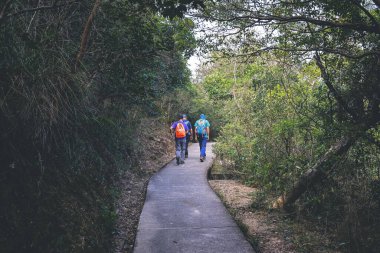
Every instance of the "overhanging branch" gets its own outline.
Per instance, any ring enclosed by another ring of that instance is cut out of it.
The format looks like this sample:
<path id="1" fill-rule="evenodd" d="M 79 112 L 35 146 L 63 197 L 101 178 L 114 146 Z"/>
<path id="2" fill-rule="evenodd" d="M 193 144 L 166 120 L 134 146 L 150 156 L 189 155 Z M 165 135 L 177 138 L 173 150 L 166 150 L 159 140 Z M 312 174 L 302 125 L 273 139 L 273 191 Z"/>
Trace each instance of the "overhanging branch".
<path id="1" fill-rule="evenodd" d="M 334 97 L 337 101 L 347 113 L 352 117 L 355 122 L 358 122 L 358 118 L 356 114 L 352 111 L 344 100 L 340 95 L 331 82 L 331 81 L 319 55 L 318 52 L 316 52 L 314 57 L 316 61 L 316 63 L 319 68 L 321 72 L 321 75 L 330 92 L 332 93 Z"/>
<path id="2" fill-rule="evenodd" d="M 0 21 L 2 21 L 4 19 L 20 15 L 25 13 L 32 12 L 48 10 L 54 9 L 66 6 L 71 4 L 78 3 L 79 3 L 79 0 L 74 0 L 76 1 L 71 1 L 63 4 L 57 5 L 55 1 L 51 6 L 42 6 L 34 8 L 26 9 L 9 14 L 5 16 L 4 17 L 3 13 L 0 16 Z M 5 5 L 4 9 L 6 7 Z"/>
<path id="3" fill-rule="evenodd" d="M 356 60 L 371 56 L 380 56 L 380 51 L 371 51 L 363 52 L 359 54 L 351 54 L 342 50 L 338 49 L 326 48 L 321 47 L 301 48 L 286 48 L 276 47 L 272 46 L 274 47 L 264 47 L 248 53 L 239 54 L 235 54 L 234 56 L 238 56 L 245 57 L 254 56 L 264 52 L 272 51 L 293 52 L 298 53 L 302 53 L 315 52 L 315 51 L 328 53 L 343 56 L 350 59 L 354 59 Z"/>
<path id="4" fill-rule="evenodd" d="M 348 29 L 357 31 L 362 32 L 367 32 L 371 33 L 380 34 L 380 28 L 375 25 L 370 25 L 358 23 L 350 23 L 344 22 L 340 23 L 327 20 L 316 19 L 311 17 L 305 16 L 293 16 L 289 17 L 273 15 L 267 14 L 269 15 L 263 15 L 257 12 L 251 11 L 251 15 L 247 15 L 235 16 L 225 19 L 212 16 L 207 17 L 214 21 L 225 22 L 229 22 L 241 20 L 255 20 L 259 23 L 278 22 L 278 24 L 295 23 L 300 22 L 304 22 L 320 26 L 325 26 L 333 28 L 337 28 Z"/>

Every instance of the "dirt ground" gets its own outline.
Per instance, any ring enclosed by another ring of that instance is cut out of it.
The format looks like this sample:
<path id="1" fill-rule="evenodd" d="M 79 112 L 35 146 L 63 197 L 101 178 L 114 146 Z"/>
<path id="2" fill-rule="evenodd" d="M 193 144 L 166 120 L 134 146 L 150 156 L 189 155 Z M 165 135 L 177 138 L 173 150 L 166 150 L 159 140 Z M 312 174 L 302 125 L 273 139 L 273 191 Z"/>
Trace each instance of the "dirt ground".
<path id="1" fill-rule="evenodd" d="M 146 143 L 149 141 L 151 149 L 142 150 L 138 157 L 144 157 L 144 159 L 139 159 L 140 164 L 136 164 L 134 169 L 126 171 L 121 180 L 118 187 L 121 190 L 116 209 L 117 218 L 113 244 L 113 253 L 132 253 L 140 215 L 144 204 L 147 184 L 151 176 L 157 171 L 174 158 L 174 144 L 170 135 L 160 134 L 161 137 L 141 136 L 140 141 Z"/>
<path id="2" fill-rule="evenodd" d="M 231 214 L 241 226 L 247 237 L 251 242 L 258 253 L 282 253 L 313 252 L 328 253 L 338 252 L 331 247 L 331 242 L 326 235 L 315 229 L 309 224 L 286 220 L 284 214 L 278 211 L 268 212 L 268 210 L 261 210 L 252 208 L 253 200 L 253 195 L 257 189 L 248 187 L 235 180 L 210 180 L 210 185 L 223 201 Z"/>

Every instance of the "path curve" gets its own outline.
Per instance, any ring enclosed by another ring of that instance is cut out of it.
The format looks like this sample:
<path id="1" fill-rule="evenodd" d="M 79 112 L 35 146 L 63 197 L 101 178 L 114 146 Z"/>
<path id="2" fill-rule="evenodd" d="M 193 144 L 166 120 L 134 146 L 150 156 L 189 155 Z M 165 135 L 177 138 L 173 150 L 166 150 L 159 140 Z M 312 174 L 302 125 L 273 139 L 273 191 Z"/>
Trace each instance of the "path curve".
<path id="1" fill-rule="evenodd" d="M 147 195 L 139 223 L 135 246 L 134 253 L 178 253 L 182 252 L 233 253 L 254 253 L 253 249 L 229 214 L 220 200 L 209 186 L 207 179 L 207 170 L 212 164 L 213 155 L 211 151 L 212 144 L 208 144 L 207 159 L 203 164 L 199 160 L 199 146 L 195 144 L 189 147 L 189 157 L 183 165 L 176 166 L 175 159 L 153 176 L 148 184 Z"/>

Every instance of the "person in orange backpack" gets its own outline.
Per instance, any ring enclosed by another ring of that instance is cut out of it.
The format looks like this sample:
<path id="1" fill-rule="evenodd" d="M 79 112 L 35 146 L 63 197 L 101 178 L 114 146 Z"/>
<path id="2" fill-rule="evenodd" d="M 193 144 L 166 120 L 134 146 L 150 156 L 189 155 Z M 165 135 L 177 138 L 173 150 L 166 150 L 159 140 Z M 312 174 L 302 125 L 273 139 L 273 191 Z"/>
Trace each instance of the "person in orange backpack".
<path id="1" fill-rule="evenodd" d="M 176 161 L 177 165 L 182 164 L 183 164 L 185 159 L 186 141 L 186 136 L 189 130 L 188 126 L 184 123 L 183 118 L 183 114 L 180 114 L 178 117 L 179 120 L 173 123 L 170 129 L 173 133 L 174 131 L 176 150 Z"/>

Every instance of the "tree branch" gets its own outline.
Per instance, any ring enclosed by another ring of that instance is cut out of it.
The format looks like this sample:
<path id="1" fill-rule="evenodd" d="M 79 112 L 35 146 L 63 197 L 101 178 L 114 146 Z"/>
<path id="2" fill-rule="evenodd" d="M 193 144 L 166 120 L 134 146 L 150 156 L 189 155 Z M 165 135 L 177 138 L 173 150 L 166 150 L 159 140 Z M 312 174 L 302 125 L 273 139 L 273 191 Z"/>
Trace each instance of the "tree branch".
<path id="1" fill-rule="evenodd" d="M 236 16 L 225 19 L 218 18 L 211 16 L 208 17 L 215 21 L 224 22 L 228 22 L 247 19 L 245 20 L 253 19 L 258 21 L 256 22 L 271 22 L 275 21 L 279 22 L 278 24 L 294 23 L 301 22 L 311 23 L 312 24 L 322 26 L 327 26 L 332 28 L 336 28 L 349 29 L 361 32 L 367 32 L 371 33 L 380 34 L 380 28 L 374 25 L 372 26 L 363 24 L 353 23 L 339 23 L 327 20 L 322 20 L 309 17 L 305 16 L 296 16 L 288 17 L 272 15 L 268 14 L 269 15 L 262 15 L 257 12 L 252 12 L 251 11 L 252 15 L 246 15 Z"/>
<path id="2" fill-rule="evenodd" d="M 352 3 L 365 13 L 368 18 L 369 16 L 369 18 L 377 29 L 379 30 L 379 24 L 378 22 L 372 14 L 358 2 L 354 0 L 351 0 Z"/>
<path id="3" fill-rule="evenodd" d="M 5 12 L 8 6 L 11 1 L 12 0 L 7 0 L 4 5 L 0 13 L 0 21 L 4 16 Z"/>
<path id="4" fill-rule="evenodd" d="M 303 16 L 289 17 L 273 16 L 273 19 L 276 20 L 287 23 L 290 22 L 305 22 L 321 26 L 327 26 L 331 27 L 336 28 L 350 29 L 363 32 L 364 31 L 379 34 L 380 30 L 375 26 L 370 26 L 362 24 L 348 23 L 338 23 L 330 21 L 324 20 L 315 19 L 308 17 Z"/>
<path id="5" fill-rule="evenodd" d="M 333 145 L 331 147 L 311 168 L 302 175 L 296 184 L 290 192 L 285 197 L 283 205 L 284 209 L 289 211 L 295 202 L 308 188 L 316 183 L 322 179 L 325 174 L 325 171 L 331 168 L 338 157 L 346 153 L 354 143 L 355 139 L 348 137 L 343 137 Z"/>
<path id="6" fill-rule="evenodd" d="M 373 51 L 363 52 L 359 54 L 353 55 L 355 54 L 350 54 L 341 50 L 337 49 L 319 47 L 303 48 L 291 48 L 271 47 L 265 47 L 252 52 L 247 53 L 243 54 L 237 54 L 234 56 L 250 56 L 257 55 L 263 52 L 272 51 L 295 52 L 305 53 L 309 52 L 313 52 L 317 51 L 343 56 L 350 59 L 356 59 L 356 60 L 364 58 L 370 56 L 380 56 L 380 51 Z"/>
<path id="7" fill-rule="evenodd" d="M 320 68 L 321 74 L 322 77 L 329 90 L 337 101 L 342 107 L 354 120 L 354 121 L 358 122 L 358 118 L 356 114 L 349 108 L 347 104 L 332 84 L 327 72 L 324 66 L 318 53 L 319 52 L 316 52 L 314 57 L 316 61 L 317 66 Z"/>
<path id="8" fill-rule="evenodd" d="M 6 16 L 1 16 L 0 14 L 0 21 L 3 19 L 19 15 L 30 12 L 34 12 L 38 11 L 47 10 L 58 8 L 69 5 L 74 3 L 78 3 L 79 1 L 80 0 L 76 0 L 69 2 L 59 5 L 56 4 L 56 0 L 52 5 L 48 6 L 42 6 L 34 8 L 26 9 L 13 13 L 10 14 Z"/>

